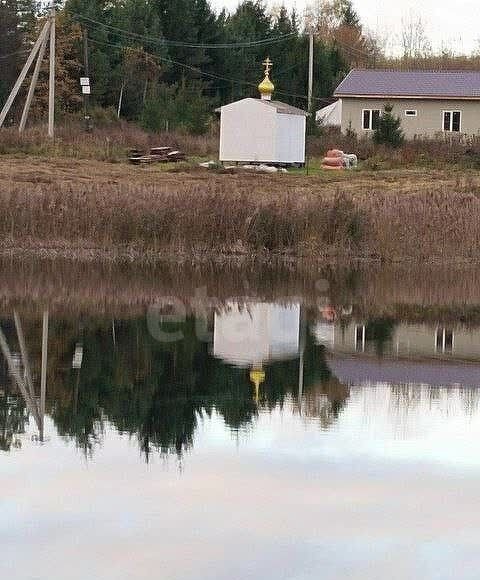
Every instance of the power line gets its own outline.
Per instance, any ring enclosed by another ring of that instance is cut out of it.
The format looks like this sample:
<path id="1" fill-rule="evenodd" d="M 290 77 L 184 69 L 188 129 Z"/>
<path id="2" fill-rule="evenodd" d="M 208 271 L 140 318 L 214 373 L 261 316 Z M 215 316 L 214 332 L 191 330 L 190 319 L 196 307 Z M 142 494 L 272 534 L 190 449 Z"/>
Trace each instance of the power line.
<path id="1" fill-rule="evenodd" d="M 140 40 L 163 46 L 169 46 L 189 48 L 212 49 L 246 48 L 253 47 L 265 46 L 282 42 L 296 35 L 296 32 L 288 33 L 277 37 L 261 39 L 254 41 L 248 41 L 233 43 L 218 43 L 214 44 L 198 43 L 189 43 L 180 41 L 176 41 L 137 34 L 118 27 L 113 26 L 77 13 L 71 13 L 74 17 L 94 24 L 115 32 Z M 359 48 L 342 43 L 335 39 L 334 44 L 345 50 L 367 57 L 372 57 L 371 53 Z"/>
<path id="2" fill-rule="evenodd" d="M 147 55 L 155 59 L 179 66 L 203 76 L 236 84 L 253 87 L 257 88 L 257 83 L 255 83 L 243 80 L 231 78 L 204 71 L 199 68 L 169 58 L 156 55 L 143 51 L 143 54 Z M 130 47 L 123 45 L 114 44 L 106 41 L 100 41 L 95 39 L 89 38 L 89 41 L 95 44 L 107 46 L 123 50 Z M 309 99 L 306 95 L 294 94 L 278 90 L 275 90 L 276 93 L 285 96 L 307 100 Z M 329 102 L 332 100 L 316 97 L 312 99 L 319 102 Z"/>
<path id="3" fill-rule="evenodd" d="M 0 58 L 0 59 L 4 59 L 12 57 L 18 55 L 26 54 L 30 52 L 30 50 L 29 49 L 25 49 L 23 50 L 19 50 L 15 52 L 10 53 L 5 55 L 1 55 Z"/>
<path id="4" fill-rule="evenodd" d="M 295 35 L 295 31 L 290 33 L 271 38 L 267 38 L 254 41 L 248 41 L 233 43 L 217 43 L 213 44 L 199 43 L 191 43 L 152 37 L 131 32 L 93 19 L 80 14 L 72 13 L 73 17 L 121 34 L 135 39 L 144 41 L 150 44 L 156 44 L 160 46 L 170 46 L 187 48 L 208 49 L 225 49 L 244 48 L 265 46 L 279 43 Z"/>

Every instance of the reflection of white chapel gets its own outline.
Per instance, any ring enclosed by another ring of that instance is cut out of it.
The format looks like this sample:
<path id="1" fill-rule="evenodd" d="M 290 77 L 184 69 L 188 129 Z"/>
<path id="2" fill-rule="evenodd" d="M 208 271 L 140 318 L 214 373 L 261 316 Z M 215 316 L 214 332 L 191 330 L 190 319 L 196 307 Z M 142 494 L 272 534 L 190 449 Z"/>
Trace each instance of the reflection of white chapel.
<path id="1" fill-rule="evenodd" d="M 215 314 L 214 325 L 214 344 L 213 351 L 214 355 L 228 363 L 243 367 L 251 367 L 271 361 L 295 358 L 300 355 L 300 304 L 295 304 L 286 306 L 270 303 L 256 303 L 240 306 L 236 303 L 229 303 L 226 308 L 225 312 Z"/>

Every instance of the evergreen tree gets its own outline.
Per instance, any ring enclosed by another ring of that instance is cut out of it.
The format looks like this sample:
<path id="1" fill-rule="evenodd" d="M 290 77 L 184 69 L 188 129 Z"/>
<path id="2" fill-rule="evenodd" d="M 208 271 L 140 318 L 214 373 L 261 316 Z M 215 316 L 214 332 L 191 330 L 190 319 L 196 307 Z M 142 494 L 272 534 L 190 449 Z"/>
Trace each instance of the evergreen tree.
<path id="1" fill-rule="evenodd" d="M 356 28 L 361 28 L 360 19 L 357 13 L 354 8 L 351 0 L 342 0 L 342 3 L 340 11 L 341 13 L 341 21 L 342 25 L 351 27 Z"/>
<path id="2" fill-rule="evenodd" d="M 400 147 L 404 141 L 404 135 L 401 126 L 401 119 L 393 114 L 393 106 L 389 104 L 385 105 L 383 114 L 379 118 L 377 126 L 374 132 L 373 138 L 375 143 L 389 145 L 393 147 Z"/>
<path id="3" fill-rule="evenodd" d="M 3 104 L 9 92 L 15 81 L 17 75 L 20 60 L 18 52 L 22 49 L 22 38 L 19 29 L 19 18 L 16 9 L 16 2 L 13 0 L 6 0 L 0 3 L 0 62 L 2 73 L 0 79 L 0 99 Z"/>

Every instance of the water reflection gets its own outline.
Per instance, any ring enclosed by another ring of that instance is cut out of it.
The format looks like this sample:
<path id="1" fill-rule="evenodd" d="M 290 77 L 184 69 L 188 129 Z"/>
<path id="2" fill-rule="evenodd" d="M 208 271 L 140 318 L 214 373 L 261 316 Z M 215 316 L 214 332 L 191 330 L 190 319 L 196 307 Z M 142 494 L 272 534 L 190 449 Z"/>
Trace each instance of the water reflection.
<path id="1" fill-rule="evenodd" d="M 0 323 L 0 342 L 4 365 L 2 379 L 4 390 L 0 398 L 2 450 L 19 447 L 30 417 L 37 427 L 39 440 L 43 441 L 45 412 L 52 419 L 58 434 L 71 440 L 88 455 L 103 442 L 107 425 L 114 425 L 120 434 L 136 439 L 147 461 L 153 451 L 180 456 L 192 447 L 202 417 L 218 414 L 231 431 L 240 431 L 255 423 L 260 412 L 287 409 L 305 420 L 316 421 L 320 429 L 330 429 L 351 401 L 351 388 L 360 385 L 389 385 L 389 405 L 408 412 L 418 397 L 421 412 L 426 411 L 426 401 L 449 397 L 449 391 L 432 387 L 463 386 L 457 393 L 466 414 L 476 412 L 478 402 L 477 390 L 468 387 L 479 386 L 480 366 L 480 330 L 457 325 L 448 330 L 438 325 L 404 323 L 393 318 L 377 317 L 356 321 L 354 307 L 325 305 L 315 308 L 307 307 L 298 302 L 229 301 L 220 307 L 212 306 L 206 311 L 211 339 L 198 335 L 198 320 L 191 314 L 174 327 L 181 330 L 181 340 L 162 342 L 152 336 L 147 316 L 128 318 L 92 317 L 49 317 L 46 311 L 41 322 L 40 316 L 25 316 L 25 333 L 20 314 L 15 311 Z M 172 323 L 161 319 L 158 324 L 167 333 L 172 331 Z"/>
<path id="2" fill-rule="evenodd" d="M 57 277 L 35 265 L 19 268 L 12 264 L 0 282 L 0 452 L 3 492 L 0 502 L 1 570 L 7 578 L 128 580 L 150 578 L 153 569 L 174 580 L 250 578 L 358 579 L 391 578 L 477 578 L 479 561 L 475 538 L 480 524 L 477 511 L 480 465 L 477 444 L 480 433 L 480 340 L 479 273 L 439 272 L 434 285 L 424 274 L 325 270 L 320 273 L 266 270 L 263 275 L 232 270 L 208 276 L 200 269 L 139 274 L 128 266 L 61 268 Z M 158 305 L 162 296 L 175 297 L 187 314 L 174 322 Z"/>
<path id="3" fill-rule="evenodd" d="M 173 343 L 161 343 L 150 335 L 146 319 L 116 320 L 113 334 L 111 321 L 99 320 L 66 321 L 54 319 L 50 333 L 46 411 L 51 416 L 60 435 L 70 437 L 87 452 L 102 440 L 105 422 L 111 422 L 121 433 L 137 437 L 142 451 L 147 457 L 153 449 L 166 453 L 181 453 L 191 447 L 200 416 L 214 410 L 222 416 L 230 429 L 237 430 L 249 425 L 257 415 L 259 407 L 272 408 L 282 405 L 291 394 L 298 397 L 299 377 L 299 333 L 297 308 L 296 344 L 280 340 L 277 330 L 268 338 L 276 345 L 274 358 L 262 355 L 246 361 L 242 338 L 239 344 L 238 359 L 223 361 L 219 355 L 228 353 L 233 357 L 232 343 L 222 341 L 227 335 L 227 318 L 215 317 L 215 327 L 224 329 L 219 333 L 216 329 L 214 345 L 197 339 L 195 319 L 189 316 L 182 325 L 183 340 Z M 315 343 L 307 332 L 301 355 L 305 362 L 305 386 L 308 390 L 315 384 L 329 379 L 330 373 L 325 361 L 325 349 Z M 38 409 L 45 403 L 28 389 L 24 364 L 22 377 L 15 367 L 9 346 L 6 359 L 14 380 L 9 388 L 16 386 L 25 403 L 25 408 L 35 420 L 41 434 L 43 421 Z M 264 375 L 260 394 L 252 390 L 250 364 L 262 365 Z M 2 323 L 10 343 L 18 345 L 11 321 L 7 320 Z M 42 367 L 37 345 L 33 344 L 37 356 L 33 366 L 35 377 Z M 5 397 L 3 403 L 11 402 L 19 400 Z M 249 368 L 236 364 L 241 360 Z M 262 317 L 267 311 L 260 309 Z M 81 334 L 81 351 L 78 343 Z"/>

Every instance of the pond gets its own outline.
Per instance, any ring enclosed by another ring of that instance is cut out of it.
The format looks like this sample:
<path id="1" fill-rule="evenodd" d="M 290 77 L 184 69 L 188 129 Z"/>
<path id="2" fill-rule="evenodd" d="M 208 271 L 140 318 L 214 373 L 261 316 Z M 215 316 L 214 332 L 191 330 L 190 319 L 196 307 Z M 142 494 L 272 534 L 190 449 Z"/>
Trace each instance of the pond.
<path id="1" fill-rule="evenodd" d="M 11 580 L 112 580 L 162 578 L 171 580 L 238 579 L 477 579 L 479 566 L 480 404 L 480 270 L 458 266 L 425 269 L 340 267 L 151 267 L 7 261 L 0 263 L 0 502 L 1 572 Z"/>

